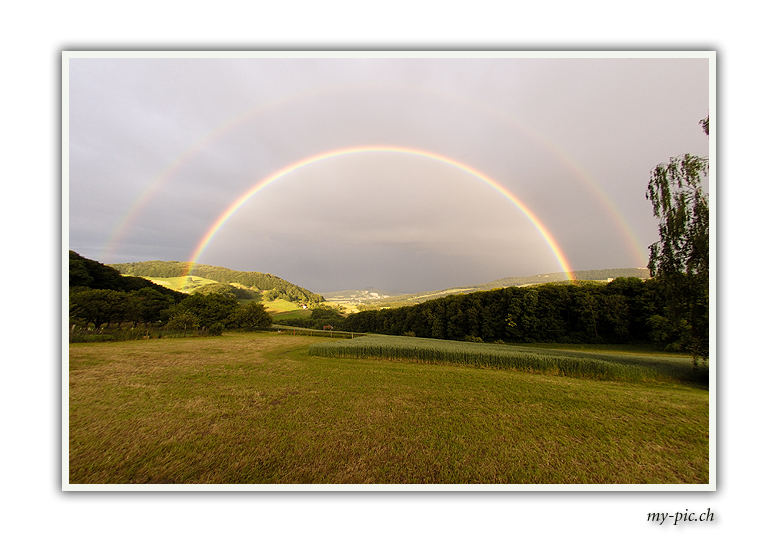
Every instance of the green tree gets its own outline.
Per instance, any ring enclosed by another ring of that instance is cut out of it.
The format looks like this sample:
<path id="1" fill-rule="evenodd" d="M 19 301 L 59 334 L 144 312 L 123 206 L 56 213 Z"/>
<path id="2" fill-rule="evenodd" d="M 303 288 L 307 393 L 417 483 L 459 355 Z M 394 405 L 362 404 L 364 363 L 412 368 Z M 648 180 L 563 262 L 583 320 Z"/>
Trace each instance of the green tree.
<path id="1" fill-rule="evenodd" d="M 191 312 L 197 319 L 199 326 L 209 328 L 218 322 L 224 326 L 229 323 L 233 316 L 238 303 L 234 297 L 225 296 L 218 294 L 211 294 L 205 295 L 196 293 L 188 296 L 183 300 L 171 308 L 168 312 L 172 320 L 177 314 L 186 311 Z"/>
<path id="2" fill-rule="evenodd" d="M 654 215 L 658 220 L 659 240 L 650 246 L 649 271 L 663 286 L 667 303 L 664 316 L 675 333 L 675 341 L 681 349 L 691 353 L 695 364 L 702 358 L 708 358 L 709 256 L 709 203 L 704 181 L 708 174 L 709 158 L 686 154 L 680 157 L 671 157 L 668 163 L 656 166 L 652 173 L 646 192 L 646 198 L 651 201 Z M 700 123 L 708 136 L 708 117 Z"/>
<path id="3" fill-rule="evenodd" d="M 72 289 L 70 293 L 69 310 L 71 318 L 83 320 L 87 323 L 92 323 L 96 328 L 100 328 L 103 324 L 120 323 L 126 318 L 128 297 L 127 293 L 106 289 L 98 289 L 82 288 L 80 289 Z"/>
<path id="4" fill-rule="evenodd" d="M 619 294 L 607 294 L 602 297 L 601 317 L 608 326 L 615 341 L 622 341 L 629 337 L 629 319 L 630 307 L 626 297 Z"/>
<path id="5" fill-rule="evenodd" d="M 582 288 L 575 291 L 572 297 L 573 312 L 576 318 L 580 334 L 583 341 L 594 342 L 599 337 L 597 324 L 598 322 L 598 306 L 596 298 L 590 288 L 583 286 Z"/>
<path id="6" fill-rule="evenodd" d="M 238 306 L 235 310 L 233 322 L 236 327 L 248 329 L 265 329 L 270 327 L 272 320 L 270 316 L 266 311 L 264 306 L 260 303 L 249 303 Z"/>
<path id="7" fill-rule="evenodd" d="M 151 323 L 162 320 L 162 312 L 173 305 L 174 301 L 172 297 L 164 294 L 152 288 L 143 288 L 130 293 L 130 304 L 135 306 L 134 311 L 134 315 L 137 319 L 147 323 Z"/>
<path id="8" fill-rule="evenodd" d="M 182 309 L 171 316 L 167 324 L 168 327 L 175 330 L 183 330 L 185 331 L 195 329 L 199 327 L 200 323 L 198 318 L 193 311 L 186 309 Z"/>
<path id="9" fill-rule="evenodd" d="M 537 291 L 530 289 L 521 290 L 517 288 L 509 288 L 508 290 L 511 294 L 507 309 L 505 320 L 506 328 L 506 338 L 518 341 L 531 341 L 535 338 L 536 328 L 535 307 L 538 301 Z"/>

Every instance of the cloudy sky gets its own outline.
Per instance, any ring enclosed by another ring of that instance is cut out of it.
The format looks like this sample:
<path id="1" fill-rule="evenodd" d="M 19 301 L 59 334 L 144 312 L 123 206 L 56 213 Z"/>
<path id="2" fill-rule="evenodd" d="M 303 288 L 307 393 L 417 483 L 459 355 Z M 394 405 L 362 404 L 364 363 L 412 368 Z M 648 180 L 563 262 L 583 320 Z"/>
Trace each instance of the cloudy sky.
<path id="1" fill-rule="evenodd" d="M 656 224 L 644 194 L 650 171 L 658 163 L 685 152 L 707 155 L 709 142 L 697 123 L 710 112 L 707 59 L 601 59 L 417 58 L 405 59 L 267 58 L 263 59 L 71 58 L 68 89 L 70 247 L 85 256 L 109 263 L 148 260 L 189 260 L 212 225 L 246 191 L 283 168 L 321 153 L 363 146 L 400 147 L 414 152 L 359 152 L 314 161 L 280 177 L 255 194 L 227 219 L 197 256 L 201 263 L 272 273 L 318 292 L 367 287 L 408 292 L 479 283 L 504 277 L 561 271 L 561 262 L 532 220 L 506 194 L 512 195 L 534 215 L 574 270 L 646 266 L 647 245 L 656 240 Z M 477 170 L 493 184 L 473 175 Z"/>

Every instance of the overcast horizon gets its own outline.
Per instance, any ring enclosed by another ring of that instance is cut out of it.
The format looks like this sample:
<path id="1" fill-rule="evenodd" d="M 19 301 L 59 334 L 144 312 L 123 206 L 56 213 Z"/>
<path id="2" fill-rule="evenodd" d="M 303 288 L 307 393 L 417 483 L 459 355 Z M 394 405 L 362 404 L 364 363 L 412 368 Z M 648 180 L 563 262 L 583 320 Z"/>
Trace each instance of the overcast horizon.
<path id="1" fill-rule="evenodd" d="M 69 247 L 86 257 L 110 263 L 152 260 L 188 260 L 213 224 L 246 191 L 274 172 L 320 153 L 359 146 L 387 146 L 411 151 L 343 153 L 299 168 L 266 186 L 230 216 L 198 256 L 199 263 L 270 273 L 317 292 L 370 288 L 399 292 L 414 292 L 483 283 L 500 278 L 561 271 L 561 262 L 536 226 L 506 194 L 512 195 L 533 213 L 574 270 L 646 266 L 647 246 L 657 239 L 657 225 L 644 194 L 652 167 L 684 152 L 708 156 L 709 141 L 697 123 L 709 114 L 708 59 L 145 59 L 71 58 L 69 68 Z M 465 168 L 480 172 L 496 183 L 492 186 Z"/>

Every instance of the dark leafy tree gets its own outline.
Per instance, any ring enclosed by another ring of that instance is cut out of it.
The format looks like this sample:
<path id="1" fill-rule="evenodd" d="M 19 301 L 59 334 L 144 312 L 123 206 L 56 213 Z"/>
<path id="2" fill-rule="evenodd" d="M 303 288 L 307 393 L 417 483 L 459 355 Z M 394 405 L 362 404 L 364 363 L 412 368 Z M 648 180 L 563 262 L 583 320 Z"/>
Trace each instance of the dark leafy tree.
<path id="1" fill-rule="evenodd" d="M 69 251 L 69 284 L 71 288 L 80 287 L 86 287 L 94 289 L 103 289 L 127 292 L 148 288 L 152 289 L 178 300 L 184 299 L 187 295 L 163 287 L 141 277 L 130 277 L 124 276 L 117 270 L 93 260 L 84 257 L 73 251 Z"/>
<path id="2" fill-rule="evenodd" d="M 186 309 L 181 309 L 173 314 L 168 321 L 167 327 L 176 330 L 181 330 L 186 331 L 196 329 L 200 326 L 200 322 L 196 314 L 192 310 Z"/>
<path id="3" fill-rule="evenodd" d="M 656 278 L 665 291 L 666 304 L 663 316 L 667 321 L 654 319 L 655 328 L 664 330 L 666 337 L 670 334 L 673 344 L 692 354 L 696 364 L 699 358 L 708 358 L 709 256 L 709 200 L 704 184 L 708 174 L 709 158 L 686 154 L 680 157 L 672 157 L 667 164 L 659 164 L 652 173 L 646 192 L 646 198 L 651 201 L 654 215 L 658 220 L 659 241 L 650 246 L 649 268 L 652 277 Z M 708 117 L 700 122 L 707 135 L 709 126 Z"/>
<path id="4" fill-rule="evenodd" d="M 605 324 L 601 329 L 606 328 L 608 337 L 614 341 L 619 342 L 623 341 L 630 336 L 630 307 L 626 296 L 619 294 L 607 294 L 602 297 L 602 301 L 599 316 Z"/>
<path id="5" fill-rule="evenodd" d="M 170 296 L 151 288 L 143 288 L 130 293 L 130 304 L 136 304 L 137 310 L 138 320 L 147 323 L 153 323 L 162 320 L 164 311 L 174 304 L 174 299 Z"/>
<path id="6" fill-rule="evenodd" d="M 235 310 L 232 323 L 237 327 L 250 330 L 257 330 L 269 328 L 271 324 L 272 320 L 270 316 L 266 311 L 264 306 L 260 303 L 246 303 L 248 304 L 239 305 Z"/>
<path id="7" fill-rule="evenodd" d="M 126 319 L 129 295 L 123 292 L 106 289 L 91 289 L 86 288 L 70 291 L 70 317 L 91 324 L 98 328 L 105 324 L 120 323 Z"/>
<path id="8" fill-rule="evenodd" d="M 179 313 L 187 311 L 191 312 L 197 319 L 200 326 L 208 328 L 217 323 L 224 325 L 232 320 L 238 303 L 234 297 L 217 294 L 211 294 L 207 295 L 199 294 L 192 294 L 171 308 L 169 313 L 171 319 L 175 318 Z"/>
<path id="9" fill-rule="evenodd" d="M 583 288 L 576 291 L 572 297 L 573 309 L 573 313 L 576 319 L 576 328 L 574 331 L 578 334 L 580 341 L 595 341 L 598 337 L 598 305 L 597 300 L 590 288 Z"/>

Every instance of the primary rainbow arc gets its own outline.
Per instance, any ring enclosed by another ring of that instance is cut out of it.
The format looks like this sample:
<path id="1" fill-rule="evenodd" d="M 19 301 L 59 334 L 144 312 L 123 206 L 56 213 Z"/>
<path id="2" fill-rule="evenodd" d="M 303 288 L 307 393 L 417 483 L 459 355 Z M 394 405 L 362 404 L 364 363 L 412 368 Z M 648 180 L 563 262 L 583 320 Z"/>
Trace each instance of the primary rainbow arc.
<path id="1" fill-rule="evenodd" d="M 222 123 L 179 155 L 154 178 L 135 200 L 124 214 L 120 215 L 102 250 L 102 260 L 109 259 L 116 251 L 116 247 L 156 192 L 171 179 L 190 160 L 224 135 L 229 133 L 246 122 L 288 103 L 311 95 L 317 96 L 326 92 L 341 90 L 341 86 L 327 89 L 311 89 L 251 108 Z M 455 100 L 458 104 L 476 109 L 487 114 L 492 118 L 513 127 L 543 146 L 567 167 L 601 204 L 618 227 L 637 263 L 643 266 L 646 262 L 646 248 L 638 239 L 624 216 L 613 201 L 595 180 L 591 174 L 558 145 L 538 132 L 527 127 L 512 116 L 483 103 L 471 101 L 452 93 L 418 87 L 409 88 L 399 87 L 403 90 L 432 94 L 443 99 Z M 383 83 L 382 88 L 386 89 L 387 85 Z"/>
<path id="2" fill-rule="evenodd" d="M 310 156 L 293 163 L 261 179 L 253 185 L 224 210 L 203 235 L 189 259 L 189 264 L 185 275 L 191 275 L 191 271 L 214 236 L 227 221 L 236 212 L 259 191 L 287 175 L 313 164 L 333 158 L 363 153 L 392 153 L 423 157 L 452 166 L 471 175 L 488 185 L 510 201 L 529 219 L 551 250 L 569 280 L 576 281 L 570 265 L 559 244 L 535 214 L 521 201 L 498 182 L 479 170 L 449 157 L 425 150 L 407 147 L 380 145 L 368 145 L 335 149 Z"/>

